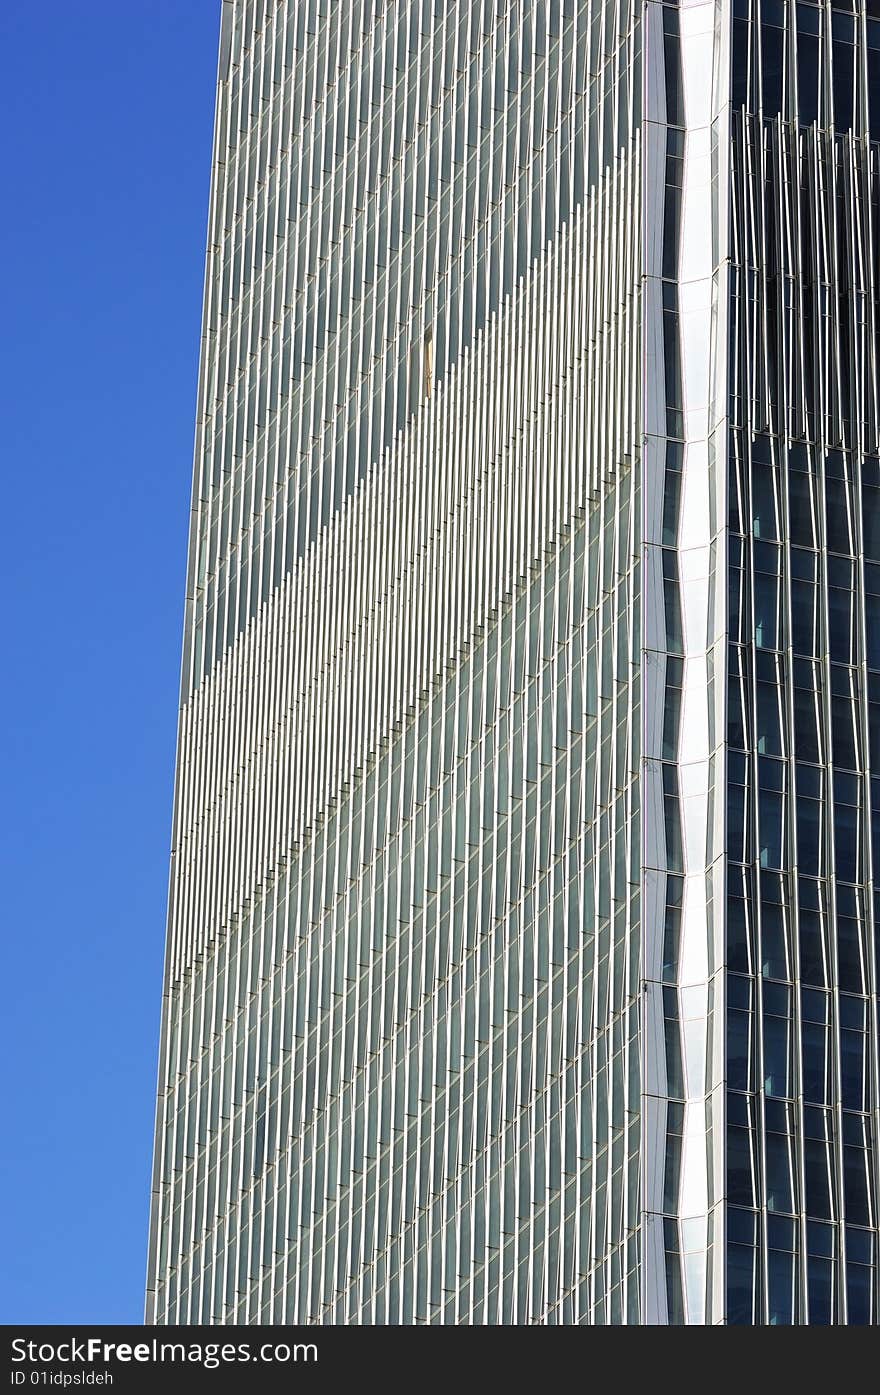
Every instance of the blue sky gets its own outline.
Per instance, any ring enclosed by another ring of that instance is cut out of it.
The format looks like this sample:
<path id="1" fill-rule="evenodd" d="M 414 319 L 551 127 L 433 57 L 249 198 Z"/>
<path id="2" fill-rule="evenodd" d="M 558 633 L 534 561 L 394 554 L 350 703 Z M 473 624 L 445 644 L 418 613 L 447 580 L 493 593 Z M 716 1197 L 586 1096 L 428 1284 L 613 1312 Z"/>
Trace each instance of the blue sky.
<path id="1" fill-rule="evenodd" d="M 2 413 L 2 582 L 5 673 L 0 692 L 3 925 L 2 1097 L 0 1322 L 140 1322 L 142 1313 L 184 577 L 220 0 L 5 0 L 0 9 L 0 95 L 2 155 L 0 402 Z"/>

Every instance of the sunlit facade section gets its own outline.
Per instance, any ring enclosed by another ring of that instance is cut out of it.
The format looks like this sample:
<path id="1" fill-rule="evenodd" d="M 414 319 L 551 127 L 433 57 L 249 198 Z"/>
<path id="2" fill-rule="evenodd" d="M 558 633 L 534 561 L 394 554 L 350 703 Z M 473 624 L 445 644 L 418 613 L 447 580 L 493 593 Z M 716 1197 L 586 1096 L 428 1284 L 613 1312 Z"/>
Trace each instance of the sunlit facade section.
<path id="1" fill-rule="evenodd" d="M 641 31 L 637 8 L 534 3 L 225 5 L 223 18 L 170 905 L 148 1303 L 150 1321 L 405 1323 L 637 1322 L 641 1314 L 640 620 L 641 576 Z"/>

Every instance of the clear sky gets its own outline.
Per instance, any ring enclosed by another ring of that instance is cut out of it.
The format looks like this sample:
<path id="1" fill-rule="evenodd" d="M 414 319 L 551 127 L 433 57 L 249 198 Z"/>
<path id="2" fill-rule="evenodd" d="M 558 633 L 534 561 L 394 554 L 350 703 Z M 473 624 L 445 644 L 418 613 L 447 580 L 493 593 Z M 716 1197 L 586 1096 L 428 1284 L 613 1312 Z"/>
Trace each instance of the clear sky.
<path id="1" fill-rule="evenodd" d="M 140 1322 L 142 1318 L 182 611 L 220 0 L 3 0 L 0 10 L 0 268 L 0 410 L 2 414 L 3 625 L 0 742 L 3 1132 L 0 1141 L 0 1322 Z"/>

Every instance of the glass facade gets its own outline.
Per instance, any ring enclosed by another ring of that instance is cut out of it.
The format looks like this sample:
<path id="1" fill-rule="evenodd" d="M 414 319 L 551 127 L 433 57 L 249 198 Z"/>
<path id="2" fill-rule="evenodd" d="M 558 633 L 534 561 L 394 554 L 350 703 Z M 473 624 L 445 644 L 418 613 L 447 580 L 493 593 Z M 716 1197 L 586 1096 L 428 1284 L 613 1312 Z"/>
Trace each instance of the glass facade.
<path id="1" fill-rule="evenodd" d="M 877 1043 L 872 817 L 880 722 L 880 650 L 871 633 L 880 594 L 880 474 L 874 336 L 879 266 L 872 15 L 836 9 L 620 0 L 223 0 L 180 717 L 147 1300 L 149 1322 L 468 1323 L 876 1323 Z"/>
<path id="2" fill-rule="evenodd" d="M 729 415 L 729 581 L 727 1059 L 728 1321 L 742 1323 L 877 1323 L 877 928 L 873 862 L 880 845 L 871 835 L 880 813 L 876 780 L 880 596 L 877 380 L 880 159 L 880 9 L 873 3 L 750 5 L 734 0 L 733 25 Z"/>

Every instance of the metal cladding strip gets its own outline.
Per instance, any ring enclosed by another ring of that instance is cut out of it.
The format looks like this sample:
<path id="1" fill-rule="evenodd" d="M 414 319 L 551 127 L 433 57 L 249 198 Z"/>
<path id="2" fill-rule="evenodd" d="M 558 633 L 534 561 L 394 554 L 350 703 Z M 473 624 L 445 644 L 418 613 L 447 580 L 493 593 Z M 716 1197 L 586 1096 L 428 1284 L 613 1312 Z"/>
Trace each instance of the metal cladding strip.
<path id="1" fill-rule="evenodd" d="M 723 576 L 726 515 L 726 242 L 725 234 L 726 134 L 729 127 L 729 45 L 714 0 L 697 0 L 674 9 L 649 3 L 646 14 L 645 189 L 643 237 L 645 248 L 644 338 L 645 354 L 643 753 L 643 1096 L 643 1321 L 662 1324 L 725 1321 L 724 1197 L 725 956 L 723 787 L 725 723 L 726 606 Z"/>

